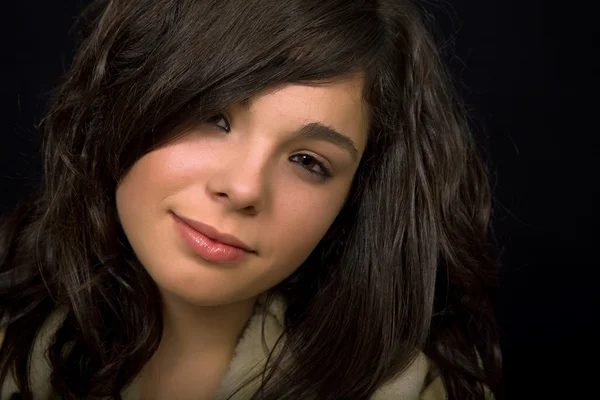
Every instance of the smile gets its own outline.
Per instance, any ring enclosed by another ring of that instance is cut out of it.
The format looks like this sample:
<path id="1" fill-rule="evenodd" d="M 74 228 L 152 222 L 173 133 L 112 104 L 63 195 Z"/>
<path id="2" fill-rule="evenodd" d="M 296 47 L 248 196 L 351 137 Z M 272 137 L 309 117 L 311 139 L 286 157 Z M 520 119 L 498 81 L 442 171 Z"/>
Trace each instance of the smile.
<path id="1" fill-rule="evenodd" d="M 256 253 L 255 250 L 234 236 L 220 233 L 214 228 L 201 222 L 185 218 L 172 213 L 177 231 L 185 246 L 190 250 L 202 258 L 210 262 L 223 263 L 238 262 L 242 260 L 250 254 Z"/>

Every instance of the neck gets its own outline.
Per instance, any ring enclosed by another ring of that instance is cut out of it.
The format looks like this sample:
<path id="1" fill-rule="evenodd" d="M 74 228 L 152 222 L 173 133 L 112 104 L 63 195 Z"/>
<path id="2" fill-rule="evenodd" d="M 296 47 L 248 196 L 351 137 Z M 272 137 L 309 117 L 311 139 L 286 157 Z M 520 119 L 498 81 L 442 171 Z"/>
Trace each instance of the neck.
<path id="1" fill-rule="evenodd" d="M 221 306 L 197 306 L 177 297 L 163 294 L 163 336 L 159 348 L 164 347 L 184 355 L 197 355 L 233 350 L 253 312 L 256 299 L 252 298 Z"/>
<path id="2" fill-rule="evenodd" d="M 222 306 L 203 307 L 192 305 L 180 298 L 163 293 L 163 336 L 157 350 L 138 376 L 136 386 L 142 399 L 152 399 L 175 398 L 183 398 L 208 399 L 212 398 L 228 368 L 239 340 L 253 312 L 256 299 L 254 298 Z"/>

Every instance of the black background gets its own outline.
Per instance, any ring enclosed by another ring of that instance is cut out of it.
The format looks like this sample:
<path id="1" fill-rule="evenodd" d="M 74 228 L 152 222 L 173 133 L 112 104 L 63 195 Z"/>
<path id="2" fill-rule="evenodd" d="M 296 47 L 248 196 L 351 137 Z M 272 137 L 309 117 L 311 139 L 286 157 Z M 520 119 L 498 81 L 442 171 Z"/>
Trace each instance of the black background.
<path id="1" fill-rule="evenodd" d="M 498 296 L 498 315 L 503 334 L 505 398 L 575 398 L 585 392 L 594 397 L 598 356 L 599 304 L 596 246 L 600 222 L 599 195 L 598 83 L 597 38 L 593 11 L 575 2 L 550 2 L 519 0 L 429 2 L 429 7 L 447 42 L 444 52 L 472 113 L 474 129 L 492 164 L 495 205 L 494 226 L 503 250 L 500 290 Z M 53 85 L 71 62 L 76 37 L 71 30 L 75 17 L 87 0 L 9 2 L 0 10 L 2 99 L 0 133 L 0 211 L 7 211 L 36 183 L 40 170 L 32 135 Z"/>

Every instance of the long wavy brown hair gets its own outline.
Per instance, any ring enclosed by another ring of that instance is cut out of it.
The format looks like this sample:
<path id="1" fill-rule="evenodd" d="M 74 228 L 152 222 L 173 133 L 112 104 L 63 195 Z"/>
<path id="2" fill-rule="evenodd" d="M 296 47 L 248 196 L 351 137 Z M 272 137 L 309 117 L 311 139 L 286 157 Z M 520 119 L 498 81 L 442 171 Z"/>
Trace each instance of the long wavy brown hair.
<path id="1" fill-rule="evenodd" d="M 280 83 L 327 83 L 358 72 L 366 76 L 366 97 L 371 113 L 368 144 L 346 204 L 327 234 L 301 268 L 270 292 L 283 295 L 288 303 L 282 347 L 294 354 L 296 362 L 284 371 L 286 379 L 273 378 L 279 359 L 274 356 L 261 377 L 263 383 L 253 399 L 367 399 L 385 382 L 405 369 L 421 350 L 436 364 L 450 400 L 482 399 L 485 386 L 495 392 L 500 376 L 497 333 L 491 299 L 496 285 L 496 257 L 490 231 L 491 189 L 463 110 L 419 6 L 407 0 L 106 0 L 95 2 L 84 15 L 84 40 L 42 123 L 44 179 L 38 194 L 4 218 L 0 231 L 0 313 L 7 333 L 0 354 L 0 379 L 13 372 L 25 399 L 32 399 L 28 378 L 31 349 L 42 324 L 59 309 L 66 315 L 48 348 L 54 390 L 66 399 L 99 396 L 118 397 L 152 355 L 161 340 L 162 325 L 156 285 L 135 256 L 120 225 L 115 206 L 115 190 L 120 179 L 140 157 L 231 104 Z"/>

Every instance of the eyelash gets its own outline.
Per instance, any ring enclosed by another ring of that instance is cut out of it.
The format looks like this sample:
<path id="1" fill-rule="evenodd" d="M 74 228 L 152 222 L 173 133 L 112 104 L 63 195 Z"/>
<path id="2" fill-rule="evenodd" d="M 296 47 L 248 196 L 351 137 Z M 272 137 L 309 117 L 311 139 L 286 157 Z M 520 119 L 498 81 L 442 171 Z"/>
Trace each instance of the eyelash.
<path id="1" fill-rule="evenodd" d="M 333 175 L 332 171 L 322 162 L 312 155 L 304 153 L 297 153 L 299 154 L 292 155 L 289 160 L 299 165 L 308 173 L 324 181 L 332 177 Z M 225 113 L 218 113 L 211 117 L 209 117 L 205 122 L 213 125 L 225 132 L 228 133 L 232 130 L 230 124 L 228 117 Z M 310 169 L 304 167 L 305 164 L 301 161 L 293 161 L 297 157 L 302 157 L 302 161 L 308 158 L 322 170 L 322 172 L 316 172 Z M 225 127 L 218 124 L 222 119 L 225 123 Z"/>
<path id="2" fill-rule="evenodd" d="M 332 171 L 328 168 L 320 161 L 315 157 L 309 154 L 302 153 L 298 153 L 290 157 L 290 161 L 294 162 L 301 166 L 305 171 L 321 180 L 327 180 L 333 176 Z M 308 158 L 321 169 L 322 172 L 315 172 L 314 170 L 306 168 L 302 162 L 303 161 L 293 161 L 297 157 L 302 157 L 302 159 Z"/>
<path id="3" fill-rule="evenodd" d="M 215 126 L 227 133 L 229 133 L 231 129 L 228 116 L 223 113 L 219 113 L 207 118 L 205 122 L 207 123 Z M 217 122 L 221 121 L 222 119 L 225 123 L 225 127 L 218 125 Z"/>

